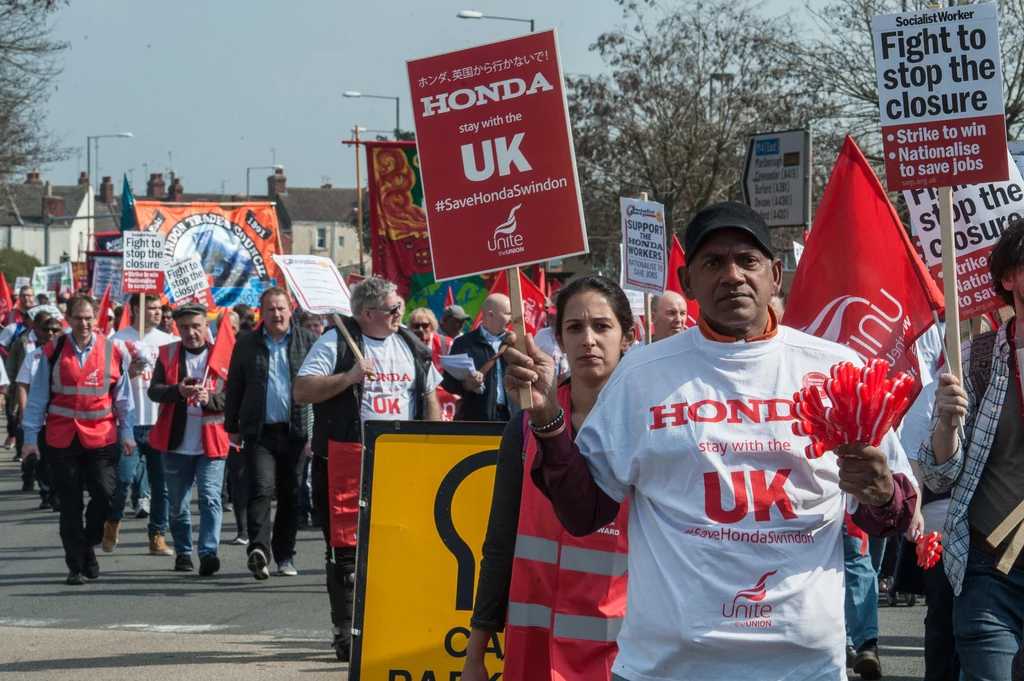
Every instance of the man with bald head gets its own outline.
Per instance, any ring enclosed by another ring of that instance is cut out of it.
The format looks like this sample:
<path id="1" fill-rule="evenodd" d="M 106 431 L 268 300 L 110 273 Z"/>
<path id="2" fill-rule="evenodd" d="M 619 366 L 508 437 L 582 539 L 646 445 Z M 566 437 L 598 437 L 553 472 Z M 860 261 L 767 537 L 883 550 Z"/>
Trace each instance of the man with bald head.
<path id="1" fill-rule="evenodd" d="M 453 343 L 449 355 L 468 354 L 472 359 L 477 370 L 476 375 L 460 381 L 445 370 L 442 385 L 444 390 L 462 397 L 456 415 L 456 420 L 471 421 L 489 421 L 508 422 L 510 415 L 509 409 L 510 403 L 502 385 L 505 369 L 504 358 L 499 358 L 487 372 L 481 371 L 485 364 L 499 352 L 512 317 L 509 297 L 499 294 L 493 294 L 484 301 L 481 313 L 481 323 L 476 329 L 456 339 Z"/>
<path id="2" fill-rule="evenodd" d="M 673 291 L 666 291 L 663 295 L 656 297 L 652 305 L 653 327 L 653 341 L 659 341 L 682 332 L 687 327 L 687 304 L 685 298 Z"/>

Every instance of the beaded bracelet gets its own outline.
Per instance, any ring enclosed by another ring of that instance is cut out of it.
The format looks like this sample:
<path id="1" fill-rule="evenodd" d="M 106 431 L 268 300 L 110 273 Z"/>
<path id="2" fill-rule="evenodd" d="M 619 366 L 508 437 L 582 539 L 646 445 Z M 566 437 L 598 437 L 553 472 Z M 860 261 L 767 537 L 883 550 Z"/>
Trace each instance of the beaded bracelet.
<path id="1" fill-rule="evenodd" d="M 564 425 L 564 418 L 565 414 L 563 409 L 560 408 L 559 413 L 553 421 L 543 426 L 535 426 L 531 419 L 530 426 L 534 434 L 544 434 L 556 430 L 560 425 Z"/>
<path id="2" fill-rule="evenodd" d="M 556 437 L 565 431 L 566 425 L 564 419 L 560 426 L 556 430 L 552 431 L 540 432 L 534 431 L 534 436 L 539 439 L 548 439 Z"/>

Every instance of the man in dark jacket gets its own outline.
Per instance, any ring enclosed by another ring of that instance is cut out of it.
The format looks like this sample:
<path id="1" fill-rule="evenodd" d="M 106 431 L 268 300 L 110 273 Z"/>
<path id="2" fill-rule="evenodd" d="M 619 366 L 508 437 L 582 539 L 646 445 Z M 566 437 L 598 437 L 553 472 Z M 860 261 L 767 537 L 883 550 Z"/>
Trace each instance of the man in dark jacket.
<path id="1" fill-rule="evenodd" d="M 277 562 L 279 576 L 296 576 L 294 557 L 300 507 L 300 485 L 308 435 L 308 406 L 291 400 L 293 380 L 317 337 L 306 329 L 291 326 L 291 303 L 285 290 L 277 286 L 267 289 L 261 296 L 261 324 L 251 332 L 238 337 L 232 356 L 228 376 L 225 428 L 233 444 L 241 446 L 249 492 L 247 510 L 249 567 L 258 581 L 269 577 L 268 562 L 271 557 Z M 271 503 L 276 490 L 278 504 L 272 530 L 270 522 Z"/>
<path id="2" fill-rule="evenodd" d="M 500 350 L 504 336 L 511 321 L 511 309 L 509 297 L 499 294 L 493 294 L 484 301 L 480 327 L 457 338 L 452 345 L 449 355 L 468 354 L 477 370 L 475 375 L 461 381 L 445 371 L 441 388 L 461 397 L 455 420 L 468 421 L 488 421 L 507 422 L 510 416 L 509 403 L 502 384 L 506 363 L 502 357 L 485 374 L 480 370 Z"/>
<path id="3" fill-rule="evenodd" d="M 339 329 L 330 329 L 319 339 L 301 367 L 293 389 L 295 401 L 314 405 L 312 486 L 313 502 L 327 546 L 327 582 L 334 633 L 333 647 L 339 660 L 349 661 L 355 563 L 355 534 L 358 506 L 363 424 L 369 420 L 441 420 L 441 408 L 435 391 L 442 378 L 433 366 L 431 352 L 407 329 L 400 327 L 403 304 L 394 284 L 378 277 L 369 277 L 351 290 L 352 317 L 342 320 L 364 358 L 358 362 Z M 328 459 L 332 478 L 328 482 Z"/>

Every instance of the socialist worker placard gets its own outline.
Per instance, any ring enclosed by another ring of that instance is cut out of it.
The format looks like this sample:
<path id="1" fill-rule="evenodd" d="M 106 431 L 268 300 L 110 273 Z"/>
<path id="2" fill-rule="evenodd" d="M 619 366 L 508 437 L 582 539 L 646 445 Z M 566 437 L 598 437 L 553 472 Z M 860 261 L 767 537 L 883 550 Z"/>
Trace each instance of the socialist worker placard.
<path id="1" fill-rule="evenodd" d="M 424 198 L 435 278 L 445 280 L 586 253 L 588 249 L 565 92 L 555 31 L 551 30 L 408 62 Z"/>

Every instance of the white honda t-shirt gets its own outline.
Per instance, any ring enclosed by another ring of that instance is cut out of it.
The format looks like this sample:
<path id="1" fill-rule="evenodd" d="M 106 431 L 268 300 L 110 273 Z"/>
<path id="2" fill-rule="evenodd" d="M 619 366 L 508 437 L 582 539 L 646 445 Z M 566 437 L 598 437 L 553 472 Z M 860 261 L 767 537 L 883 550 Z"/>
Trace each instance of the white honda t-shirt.
<path id="1" fill-rule="evenodd" d="M 704 338 L 697 327 L 628 353 L 602 392 L 576 440 L 599 486 L 619 502 L 630 496 L 627 615 L 617 640 L 620 650 L 612 671 L 631 681 L 674 681 L 682 679 L 745 681 L 751 678 L 835 681 L 846 678 L 842 526 L 847 497 L 839 488 L 837 460 L 833 453 L 810 461 L 803 452 L 810 439 L 793 435 L 792 397 L 810 371 L 825 377 L 835 362 L 861 360 L 849 349 L 781 326 L 775 338 L 753 343 L 719 343 Z M 890 433 L 882 444 L 893 471 L 909 474 L 909 466 L 896 438 Z"/>
<path id="2" fill-rule="evenodd" d="M 204 455 L 202 440 L 202 407 L 197 401 L 189 400 L 187 408 L 187 416 L 184 435 L 179 446 L 172 451 L 179 454 L 192 455 Z M 206 371 L 207 359 L 209 346 L 201 352 L 196 354 L 187 352 L 183 346 L 179 350 L 185 354 L 187 375 L 196 378 L 199 383 L 203 382 Z"/>
<path id="3" fill-rule="evenodd" d="M 361 415 L 363 420 L 412 420 L 411 406 L 415 397 L 415 364 L 412 352 L 407 343 L 396 333 L 383 340 L 372 338 L 364 334 L 362 338 L 364 358 L 374 360 L 377 376 L 376 380 L 364 379 Z M 331 330 L 320 337 L 311 349 L 299 370 L 297 376 L 329 376 L 333 374 L 337 361 L 338 332 Z M 429 394 L 440 385 L 442 377 L 431 362 L 425 381 L 424 395 Z"/>
<path id="4" fill-rule="evenodd" d="M 140 344 L 138 329 L 130 326 L 122 329 L 111 336 L 113 340 L 123 341 L 133 359 L 140 354 L 147 359 L 148 365 L 140 375 L 130 381 L 135 410 L 135 426 L 155 426 L 160 406 L 149 399 L 147 392 L 151 382 L 160 347 L 176 341 L 176 337 L 154 328 L 149 328 Z"/>

